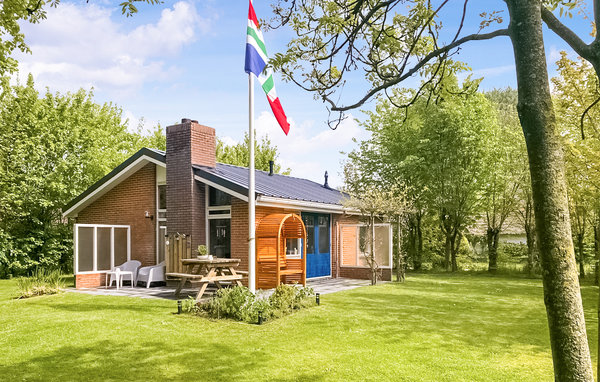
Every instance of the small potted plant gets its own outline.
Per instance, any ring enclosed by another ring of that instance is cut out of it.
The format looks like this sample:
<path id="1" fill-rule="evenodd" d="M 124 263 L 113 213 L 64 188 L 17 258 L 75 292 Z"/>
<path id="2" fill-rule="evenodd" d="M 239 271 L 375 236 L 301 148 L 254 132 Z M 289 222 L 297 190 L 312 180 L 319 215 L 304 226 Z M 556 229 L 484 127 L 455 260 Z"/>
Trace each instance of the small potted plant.
<path id="1" fill-rule="evenodd" d="M 209 258 L 208 254 L 208 250 L 206 246 L 207 245 L 199 245 L 197 249 L 198 254 L 197 258 L 199 259 L 203 259 L 205 260 Z"/>

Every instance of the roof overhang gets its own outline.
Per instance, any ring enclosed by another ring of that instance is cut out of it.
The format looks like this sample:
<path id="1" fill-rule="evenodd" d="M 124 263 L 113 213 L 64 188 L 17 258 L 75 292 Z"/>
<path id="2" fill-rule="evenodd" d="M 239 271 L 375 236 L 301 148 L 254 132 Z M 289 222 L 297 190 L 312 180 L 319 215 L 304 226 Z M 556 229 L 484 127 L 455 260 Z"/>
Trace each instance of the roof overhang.
<path id="1" fill-rule="evenodd" d="M 159 166 L 166 167 L 165 157 L 158 152 L 144 148 L 137 152 L 83 192 L 64 207 L 63 217 L 75 217 L 81 210 L 113 188 L 134 173 L 149 163 L 153 163 Z"/>
<path id="2" fill-rule="evenodd" d="M 349 211 L 341 205 L 306 201 L 273 197 L 263 195 L 259 195 L 256 202 L 256 206 L 266 207 L 270 207 L 290 209 L 296 209 L 308 212 L 337 213 L 348 213 Z"/>

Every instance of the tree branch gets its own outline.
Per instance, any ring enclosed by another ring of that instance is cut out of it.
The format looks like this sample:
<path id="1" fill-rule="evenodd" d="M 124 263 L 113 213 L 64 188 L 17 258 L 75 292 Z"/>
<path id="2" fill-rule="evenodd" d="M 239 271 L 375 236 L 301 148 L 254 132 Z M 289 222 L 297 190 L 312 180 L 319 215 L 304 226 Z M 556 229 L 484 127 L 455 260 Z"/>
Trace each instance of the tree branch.
<path id="1" fill-rule="evenodd" d="M 572 48 L 573 48 L 578 55 L 592 62 L 596 60 L 591 59 L 591 55 L 590 46 L 586 44 L 581 38 L 565 25 L 557 18 L 554 15 L 551 11 L 542 6 L 541 11 L 542 19 L 550 29 L 566 42 Z"/>
<path id="2" fill-rule="evenodd" d="M 500 29 L 493 32 L 482 34 L 471 34 L 455 41 L 441 48 L 435 50 L 426 55 L 409 70 L 405 73 L 391 80 L 385 82 L 380 85 L 373 88 L 368 92 L 360 100 L 353 104 L 339 107 L 330 99 L 326 95 L 322 98 L 332 105 L 331 111 L 347 111 L 359 107 L 382 90 L 397 84 L 410 77 L 416 73 L 431 60 L 442 55 L 463 44 L 470 41 L 478 41 L 491 39 L 500 36 L 509 36 L 509 29 Z"/>

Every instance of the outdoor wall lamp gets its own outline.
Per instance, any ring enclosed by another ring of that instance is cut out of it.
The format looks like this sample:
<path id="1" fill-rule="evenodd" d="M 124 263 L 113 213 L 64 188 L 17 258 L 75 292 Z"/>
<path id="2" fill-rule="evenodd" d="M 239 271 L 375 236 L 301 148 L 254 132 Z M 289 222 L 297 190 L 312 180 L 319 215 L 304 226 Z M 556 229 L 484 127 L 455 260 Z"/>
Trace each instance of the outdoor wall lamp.
<path id="1" fill-rule="evenodd" d="M 145 218 L 150 218 L 148 219 L 153 220 L 154 216 L 149 213 L 149 211 L 145 211 Z"/>

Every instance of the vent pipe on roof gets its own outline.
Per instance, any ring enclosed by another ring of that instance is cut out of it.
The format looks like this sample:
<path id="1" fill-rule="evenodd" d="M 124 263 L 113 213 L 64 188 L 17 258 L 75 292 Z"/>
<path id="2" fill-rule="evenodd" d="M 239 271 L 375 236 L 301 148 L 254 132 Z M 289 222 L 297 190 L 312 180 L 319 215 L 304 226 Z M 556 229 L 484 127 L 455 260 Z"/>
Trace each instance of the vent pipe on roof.
<path id="1" fill-rule="evenodd" d="M 269 174 L 267 175 L 272 176 L 273 176 L 274 172 L 274 162 L 275 161 L 271 160 L 269 162 Z"/>
<path id="2" fill-rule="evenodd" d="M 324 179 L 325 177 L 324 188 L 330 189 L 330 186 L 328 184 L 328 172 L 326 171 L 325 170 Z"/>

